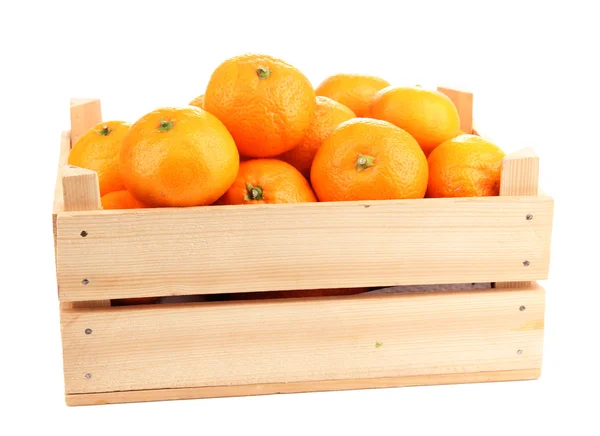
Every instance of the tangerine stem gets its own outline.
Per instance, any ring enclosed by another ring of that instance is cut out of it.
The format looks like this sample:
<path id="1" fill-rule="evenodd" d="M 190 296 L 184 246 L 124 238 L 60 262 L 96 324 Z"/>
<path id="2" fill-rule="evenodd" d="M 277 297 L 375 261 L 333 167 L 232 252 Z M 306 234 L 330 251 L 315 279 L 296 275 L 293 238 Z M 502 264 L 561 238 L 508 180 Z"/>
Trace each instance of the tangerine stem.
<path id="1" fill-rule="evenodd" d="M 174 122 L 171 121 L 161 120 L 158 130 L 160 132 L 166 132 L 172 129 L 174 125 Z"/>
<path id="2" fill-rule="evenodd" d="M 247 192 L 243 198 L 247 201 L 258 200 L 262 200 L 263 198 L 263 191 L 261 187 L 257 186 L 256 187 L 250 184 L 251 183 L 246 183 L 246 188 Z"/>
<path id="3" fill-rule="evenodd" d="M 358 156 L 355 166 L 357 168 L 358 172 L 360 172 L 374 165 L 374 157 L 367 155 L 363 155 L 359 153 Z"/>
<path id="4" fill-rule="evenodd" d="M 268 78 L 271 74 L 271 72 L 269 68 L 267 67 L 258 67 L 256 71 L 258 76 L 260 79 L 264 79 Z"/>
<path id="5" fill-rule="evenodd" d="M 102 129 L 98 131 L 98 135 L 99 134 L 102 136 L 107 136 L 113 131 L 108 128 L 108 125 L 104 125 Z"/>

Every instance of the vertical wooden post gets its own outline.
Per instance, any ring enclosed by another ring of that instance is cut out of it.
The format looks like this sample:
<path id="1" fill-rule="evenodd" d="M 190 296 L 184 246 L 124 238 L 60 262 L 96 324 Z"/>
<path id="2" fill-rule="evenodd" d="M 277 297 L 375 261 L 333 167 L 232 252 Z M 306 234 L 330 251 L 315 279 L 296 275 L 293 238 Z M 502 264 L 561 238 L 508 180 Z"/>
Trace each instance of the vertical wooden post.
<path id="1" fill-rule="evenodd" d="M 73 166 L 68 165 L 63 168 L 62 175 L 63 199 L 65 212 L 73 211 L 100 210 L 102 207 L 97 173 L 93 171 Z M 94 301 L 75 302 L 68 304 L 63 304 L 63 308 L 109 307 L 111 305 L 110 300 L 92 300 Z M 82 228 L 82 233 L 86 230 Z"/>
<path id="2" fill-rule="evenodd" d="M 97 172 L 74 166 L 67 165 L 62 172 L 63 200 L 63 205 L 64 211 L 74 211 L 97 210 L 101 209 L 101 200 Z"/>
<path id="3" fill-rule="evenodd" d="M 75 144 L 79 138 L 89 131 L 93 127 L 102 122 L 101 108 L 100 99 L 71 99 L 70 106 L 71 130 L 71 147 Z"/>
<path id="4" fill-rule="evenodd" d="M 449 88 L 439 87 L 436 89 L 450 98 L 456 107 L 460 118 L 460 128 L 464 133 L 471 134 L 473 131 L 473 94 L 469 92 L 461 91 Z"/>
<path id="5" fill-rule="evenodd" d="M 67 131 L 62 133 L 61 138 L 59 160 L 56 179 L 53 206 L 53 227 L 55 251 L 56 255 L 56 244 L 57 228 L 56 226 L 58 213 L 64 211 L 63 198 L 62 175 L 63 168 L 67 165 L 69 153 L 71 148 L 70 141 L 70 132 Z"/>
<path id="6" fill-rule="evenodd" d="M 75 211 L 98 210 L 102 209 L 98 177 L 97 173 L 90 170 L 69 165 L 64 165 L 61 169 L 60 175 L 62 191 L 62 203 L 61 211 L 67 212 Z M 102 122 L 100 100 L 94 99 L 71 99 L 71 124 L 70 139 L 71 147 L 84 134 L 96 125 Z M 95 300 L 82 302 L 62 303 L 61 308 L 70 308 L 107 307 L 111 305 L 109 300 Z"/>
<path id="7" fill-rule="evenodd" d="M 538 196 L 539 158 L 530 147 L 509 155 L 504 158 L 502 162 L 502 167 L 500 189 L 500 196 Z M 497 282 L 495 288 L 518 288 L 532 285 L 531 282 Z M 531 215 L 523 216 L 523 220 L 532 220 L 536 218 Z M 527 263 L 527 258 L 522 261 Z"/>

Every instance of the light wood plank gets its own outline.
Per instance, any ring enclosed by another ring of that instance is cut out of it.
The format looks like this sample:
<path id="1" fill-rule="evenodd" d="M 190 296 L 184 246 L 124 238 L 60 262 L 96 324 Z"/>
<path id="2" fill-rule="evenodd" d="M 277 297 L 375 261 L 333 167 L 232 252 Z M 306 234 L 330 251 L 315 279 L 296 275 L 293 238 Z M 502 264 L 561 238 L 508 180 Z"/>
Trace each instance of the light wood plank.
<path id="1" fill-rule="evenodd" d="M 100 99 L 71 99 L 70 109 L 71 129 L 71 145 L 75 144 L 79 138 L 89 131 L 93 127 L 102 122 L 101 107 Z"/>
<path id="2" fill-rule="evenodd" d="M 59 152 L 59 156 L 53 204 L 53 212 L 52 216 L 53 230 L 55 254 L 55 262 L 56 260 L 57 238 L 57 214 L 64 211 L 63 189 L 62 182 L 62 173 L 63 167 L 67 164 L 71 146 L 70 145 L 70 131 L 66 131 L 62 132 Z"/>
<path id="3" fill-rule="evenodd" d="M 98 210 L 102 210 L 100 193 L 97 173 L 90 170 L 74 166 L 66 165 L 62 171 L 63 201 L 63 207 L 65 211 L 77 211 Z"/>
<path id="4" fill-rule="evenodd" d="M 552 209 L 552 198 L 487 197 L 483 198 L 451 198 L 410 200 L 198 207 L 62 213 L 58 218 L 58 281 L 62 301 L 278 290 L 338 288 L 546 279 L 548 270 Z M 535 213 L 536 219 L 530 222 L 523 219 L 527 213 Z M 522 263 L 527 258 L 532 264 L 525 269 Z M 89 234 L 85 239 L 79 236 L 83 229 Z M 88 286 L 81 285 L 84 278 L 89 280 Z"/>
<path id="5" fill-rule="evenodd" d="M 500 190 L 500 196 L 536 196 L 538 193 L 539 158 L 531 148 L 527 148 L 518 152 L 508 155 L 503 159 Z"/>
<path id="6" fill-rule="evenodd" d="M 59 160 L 58 164 L 53 205 L 53 214 L 55 215 L 59 212 L 64 211 L 63 189 L 62 182 L 62 170 L 67 164 L 70 151 L 70 131 L 66 131 L 62 132 L 59 153 Z"/>
<path id="7" fill-rule="evenodd" d="M 67 165 L 62 168 L 61 175 L 62 179 L 63 203 L 62 208 L 66 211 L 75 211 L 98 210 L 102 210 L 100 193 L 97 172 L 73 166 Z M 74 307 L 86 308 L 91 307 L 110 307 L 110 299 L 95 299 L 85 298 L 90 301 L 74 302 L 67 306 L 63 306 L 63 308 Z M 87 235 L 83 237 L 82 230 L 78 235 L 85 245 Z M 58 245 L 54 245 L 58 260 L 59 256 Z"/>
<path id="8" fill-rule="evenodd" d="M 539 189 L 538 185 L 539 163 L 539 158 L 530 147 L 518 152 L 508 155 L 503 159 L 502 166 L 500 193 L 501 196 L 537 196 Z M 513 281 L 511 282 L 497 282 L 495 286 L 498 288 L 516 288 L 530 285 L 528 281 Z M 538 218 L 531 211 L 526 216 L 526 222 L 531 223 Z M 523 261 L 530 261 L 529 258 Z"/>
<path id="9" fill-rule="evenodd" d="M 223 303 L 201 303 L 64 310 L 61 318 L 64 352 L 66 394 L 155 389 L 339 380 L 365 379 L 532 369 L 541 368 L 544 313 L 544 290 L 538 287 L 515 290 L 490 290 L 413 294 L 294 299 Z"/>
<path id="10" fill-rule="evenodd" d="M 460 118 L 460 128 L 463 132 L 470 133 L 473 131 L 473 95 L 472 93 L 444 87 L 438 87 L 437 90 L 450 98 L 456 107 Z"/>
<path id="11" fill-rule="evenodd" d="M 465 383 L 500 382 L 524 380 L 533 380 L 539 378 L 541 372 L 539 368 L 532 369 L 450 374 L 440 374 L 421 376 L 389 377 L 368 379 L 332 380 L 286 383 L 279 383 L 244 385 L 145 390 L 66 395 L 66 403 L 70 406 L 97 405 L 123 403 L 207 398 L 295 393 L 306 392 L 319 392 L 343 390 L 403 387 L 425 385 L 439 385 Z"/>

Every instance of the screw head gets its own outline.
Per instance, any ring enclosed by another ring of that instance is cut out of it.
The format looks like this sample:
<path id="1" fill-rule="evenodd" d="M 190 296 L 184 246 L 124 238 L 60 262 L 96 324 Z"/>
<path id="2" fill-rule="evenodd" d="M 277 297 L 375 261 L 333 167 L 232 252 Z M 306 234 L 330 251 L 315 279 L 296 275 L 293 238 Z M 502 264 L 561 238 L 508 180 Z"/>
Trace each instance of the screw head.
<path id="1" fill-rule="evenodd" d="M 533 219 L 533 215 L 531 214 L 527 214 L 526 216 L 526 220 L 531 220 Z"/>
<path id="2" fill-rule="evenodd" d="M 519 309 L 521 311 L 523 311 L 527 308 L 524 306 L 520 306 Z"/>
<path id="3" fill-rule="evenodd" d="M 83 279 L 82 282 L 83 285 L 87 285 L 89 282 L 89 280 L 87 279 Z"/>
<path id="4" fill-rule="evenodd" d="M 523 354 L 523 350 L 519 349 L 518 351 L 517 349 L 517 354 L 522 355 Z"/>
<path id="5" fill-rule="evenodd" d="M 90 373 L 86 373 L 85 376 L 85 378 L 89 380 L 90 379 L 92 378 L 92 374 Z"/>
<path id="6" fill-rule="evenodd" d="M 88 328 L 85 329 L 85 334 L 88 335 L 90 335 L 92 333 L 92 329 Z"/>
<path id="7" fill-rule="evenodd" d="M 89 234 L 85 231 L 83 231 L 80 233 L 81 237 L 85 237 Z"/>
<path id="8" fill-rule="evenodd" d="M 530 263 L 528 260 L 525 260 L 523 263 L 524 266 L 527 267 L 531 264 Z"/>

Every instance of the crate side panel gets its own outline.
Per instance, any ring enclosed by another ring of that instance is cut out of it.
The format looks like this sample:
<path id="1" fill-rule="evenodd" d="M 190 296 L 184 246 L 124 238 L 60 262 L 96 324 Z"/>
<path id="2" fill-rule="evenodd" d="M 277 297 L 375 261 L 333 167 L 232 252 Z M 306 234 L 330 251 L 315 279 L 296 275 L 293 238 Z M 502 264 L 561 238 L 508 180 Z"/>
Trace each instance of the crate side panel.
<path id="1" fill-rule="evenodd" d="M 329 380 L 302 382 L 200 387 L 168 389 L 124 391 L 83 394 L 70 394 L 66 396 L 66 403 L 70 406 L 95 405 L 141 402 L 207 398 L 242 396 L 248 396 L 291 393 L 383 388 L 428 385 L 516 381 L 537 379 L 540 375 L 540 368 L 533 369 L 452 374 L 440 374 L 423 376 L 389 377 L 370 379 Z"/>
<path id="2" fill-rule="evenodd" d="M 61 301 L 76 301 L 154 296 L 301 289 L 529 280 L 546 279 L 548 270 L 549 244 L 552 216 L 552 198 L 489 197 L 485 198 L 437 199 L 283 205 L 225 206 L 195 208 L 63 213 L 58 216 L 58 280 Z M 535 220 L 526 220 L 526 214 L 534 214 Z"/>
<path id="3" fill-rule="evenodd" d="M 538 287 L 530 289 L 349 297 L 260 302 L 230 303 L 64 310 L 61 317 L 63 339 L 66 394 L 135 390 L 354 379 L 530 369 L 541 367 L 544 307 L 544 291 Z"/>

